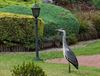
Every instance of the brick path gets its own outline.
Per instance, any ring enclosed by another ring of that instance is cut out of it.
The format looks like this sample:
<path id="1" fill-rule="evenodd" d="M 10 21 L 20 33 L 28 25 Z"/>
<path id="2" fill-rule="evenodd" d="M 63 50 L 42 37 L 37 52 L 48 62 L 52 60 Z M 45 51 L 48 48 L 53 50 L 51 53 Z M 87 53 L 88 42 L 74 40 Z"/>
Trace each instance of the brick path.
<path id="1" fill-rule="evenodd" d="M 80 56 L 76 57 L 78 58 L 79 65 L 81 66 L 85 66 L 98 67 L 100 68 L 100 55 L 94 55 L 90 56 Z M 62 58 L 58 58 L 54 59 L 48 60 L 45 62 L 54 63 L 67 64 L 68 62 L 66 59 Z"/>

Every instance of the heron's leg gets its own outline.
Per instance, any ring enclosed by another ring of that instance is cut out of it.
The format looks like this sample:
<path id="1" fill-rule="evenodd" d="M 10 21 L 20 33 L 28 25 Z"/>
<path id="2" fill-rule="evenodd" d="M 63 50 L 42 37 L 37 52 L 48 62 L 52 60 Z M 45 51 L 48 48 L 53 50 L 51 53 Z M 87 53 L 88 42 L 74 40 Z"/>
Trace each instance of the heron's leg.
<path id="1" fill-rule="evenodd" d="M 71 72 L 71 66 L 69 61 L 69 67 L 68 70 L 70 74 Z"/>

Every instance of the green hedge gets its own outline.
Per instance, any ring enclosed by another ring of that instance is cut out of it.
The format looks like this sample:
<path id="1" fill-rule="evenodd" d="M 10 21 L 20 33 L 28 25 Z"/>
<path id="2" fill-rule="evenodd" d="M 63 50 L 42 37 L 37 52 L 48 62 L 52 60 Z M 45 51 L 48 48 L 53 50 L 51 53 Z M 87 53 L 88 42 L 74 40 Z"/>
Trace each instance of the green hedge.
<path id="1" fill-rule="evenodd" d="M 5 44 L 9 46 L 13 46 L 17 44 L 21 44 L 26 47 L 34 48 L 34 18 L 31 17 L 33 16 L 18 15 L 7 13 L 0 13 L 0 42 Z M 44 25 L 43 21 L 40 19 L 39 20 L 39 29 L 38 27 L 39 31 L 39 35 L 41 39 L 43 35 Z"/>
<path id="2" fill-rule="evenodd" d="M 2 8 L 6 6 L 13 5 L 18 5 L 25 6 L 29 6 L 31 3 L 31 6 L 34 2 L 35 4 L 35 0 L 4 0 L 0 0 L 0 7 L 2 7 Z M 39 0 L 36 0 L 38 3 L 41 3 L 43 1 Z"/>
<path id="3" fill-rule="evenodd" d="M 20 65 L 14 67 L 12 71 L 12 76 L 47 76 L 41 67 L 40 67 L 36 65 L 32 62 L 27 62 L 29 63 L 24 63 Z"/>
<path id="4" fill-rule="evenodd" d="M 64 28 L 66 30 L 68 37 L 69 38 L 71 38 L 71 39 L 68 40 L 73 40 L 72 39 L 71 37 L 71 35 L 75 36 L 77 33 L 78 35 L 79 29 L 79 25 L 78 20 L 73 16 L 75 15 L 71 14 L 71 12 L 61 7 L 50 4 L 40 4 L 41 10 L 40 17 L 44 20 L 45 24 L 44 32 L 44 36 L 48 38 L 52 38 L 51 37 L 56 35 L 58 33 L 54 31 L 56 30 L 54 29 L 60 28 Z M 31 7 L 27 7 L 23 6 L 19 5 L 21 6 L 17 5 L 13 5 L 15 6 L 8 6 L 0 9 L 0 11 L 14 13 L 29 15 L 32 15 Z M 71 41 L 69 42 L 73 43 Z M 74 33 L 75 35 L 73 35 Z"/>

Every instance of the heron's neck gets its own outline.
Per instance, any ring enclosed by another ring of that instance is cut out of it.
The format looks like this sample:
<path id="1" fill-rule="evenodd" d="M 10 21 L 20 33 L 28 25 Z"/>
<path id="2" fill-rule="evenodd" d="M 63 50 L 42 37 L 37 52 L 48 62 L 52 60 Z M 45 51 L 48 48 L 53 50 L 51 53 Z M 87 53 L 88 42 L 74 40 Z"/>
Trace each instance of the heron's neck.
<path id="1" fill-rule="evenodd" d="M 66 41 L 66 32 L 63 32 L 63 46 L 66 46 L 67 42 Z"/>

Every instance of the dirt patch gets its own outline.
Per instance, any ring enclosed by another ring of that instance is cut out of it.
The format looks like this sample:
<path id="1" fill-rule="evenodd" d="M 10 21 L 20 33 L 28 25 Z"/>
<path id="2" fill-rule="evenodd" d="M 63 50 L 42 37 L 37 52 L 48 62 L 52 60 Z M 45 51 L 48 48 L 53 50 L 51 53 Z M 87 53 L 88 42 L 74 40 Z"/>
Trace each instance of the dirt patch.
<path id="1" fill-rule="evenodd" d="M 100 69 L 100 55 L 94 55 L 90 56 L 80 56 L 76 57 L 78 58 L 79 65 L 82 66 L 88 66 L 99 67 Z M 45 61 L 49 63 L 54 63 L 67 64 L 68 62 L 66 59 L 62 58 L 55 58 L 57 59 L 52 59 Z"/>

